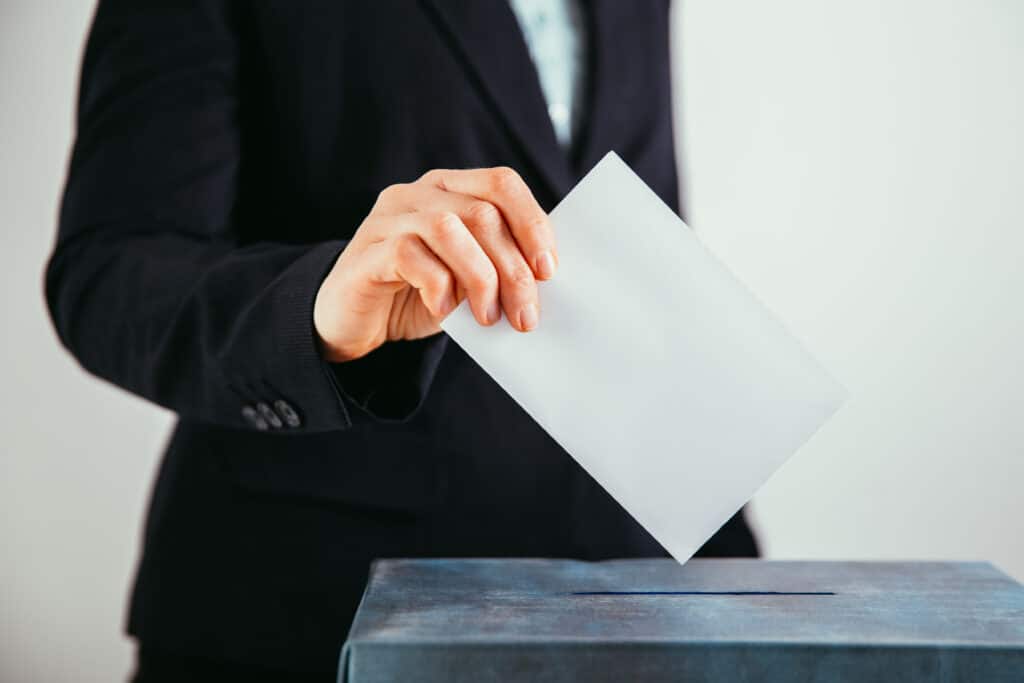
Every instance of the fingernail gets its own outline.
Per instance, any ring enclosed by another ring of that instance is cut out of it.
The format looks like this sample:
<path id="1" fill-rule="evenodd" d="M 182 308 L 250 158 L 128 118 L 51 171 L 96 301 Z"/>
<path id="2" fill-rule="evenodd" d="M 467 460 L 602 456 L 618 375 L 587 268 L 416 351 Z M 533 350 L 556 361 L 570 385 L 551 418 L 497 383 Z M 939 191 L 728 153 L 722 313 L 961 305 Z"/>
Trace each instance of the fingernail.
<path id="1" fill-rule="evenodd" d="M 536 258 L 536 269 L 538 277 L 542 279 L 550 279 L 555 274 L 555 261 L 550 251 L 544 251 Z"/>
<path id="2" fill-rule="evenodd" d="M 496 323 L 501 319 L 501 310 L 500 303 L 496 300 L 491 303 L 491 304 L 487 312 L 487 319 L 490 325 Z"/>
<path id="3" fill-rule="evenodd" d="M 532 303 L 529 303 L 522 308 L 520 312 L 520 327 L 525 331 L 531 330 L 537 326 L 538 322 L 538 310 L 536 305 Z"/>

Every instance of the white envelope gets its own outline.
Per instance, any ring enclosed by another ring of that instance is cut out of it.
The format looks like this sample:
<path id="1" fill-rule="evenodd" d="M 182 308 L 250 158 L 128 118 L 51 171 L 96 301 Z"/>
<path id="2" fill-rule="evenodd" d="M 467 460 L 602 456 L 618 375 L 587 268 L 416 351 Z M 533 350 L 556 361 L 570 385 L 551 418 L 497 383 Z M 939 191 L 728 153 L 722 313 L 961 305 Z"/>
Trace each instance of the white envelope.
<path id="1" fill-rule="evenodd" d="M 516 333 L 506 321 L 488 328 L 478 325 L 464 301 L 443 323 L 442 328 L 486 371 L 679 562 L 686 562 L 843 403 L 847 393 L 787 330 L 698 240 L 694 234 L 616 154 L 608 153 L 551 213 L 559 249 L 559 268 L 554 280 L 540 284 L 541 324 L 532 333 Z"/>

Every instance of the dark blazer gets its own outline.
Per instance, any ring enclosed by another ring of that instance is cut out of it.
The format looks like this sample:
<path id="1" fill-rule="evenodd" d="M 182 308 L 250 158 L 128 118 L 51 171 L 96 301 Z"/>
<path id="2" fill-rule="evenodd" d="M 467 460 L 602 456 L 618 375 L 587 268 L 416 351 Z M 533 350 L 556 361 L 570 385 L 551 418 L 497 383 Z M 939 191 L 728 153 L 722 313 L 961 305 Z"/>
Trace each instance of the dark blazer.
<path id="1" fill-rule="evenodd" d="M 155 485 L 128 627 L 144 643 L 169 651 L 297 669 L 332 670 L 373 558 L 401 556 L 551 556 L 593 559 L 664 554 L 664 550 L 446 336 L 386 345 L 361 360 L 332 367 L 319 357 L 310 314 L 319 284 L 382 189 L 437 167 L 511 166 L 519 171 L 547 210 L 609 149 L 618 152 L 670 206 L 677 207 L 665 0 L 594 0 L 590 4 L 589 114 L 577 147 L 567 155 L 556 142 L 538 80 L 514 16 L 504 0 L 395 0 L 353 1 L 102 0 L 84 54 L 76 141 L 45 288 L 59 338 L 89 371 L 180 415 Z M 701 552 L 718 555 L 752 555 L 757 547 L 742 517 L 737 515 Z M 594 420 L 616 420 L 608 406 L 593 405 Z"/>

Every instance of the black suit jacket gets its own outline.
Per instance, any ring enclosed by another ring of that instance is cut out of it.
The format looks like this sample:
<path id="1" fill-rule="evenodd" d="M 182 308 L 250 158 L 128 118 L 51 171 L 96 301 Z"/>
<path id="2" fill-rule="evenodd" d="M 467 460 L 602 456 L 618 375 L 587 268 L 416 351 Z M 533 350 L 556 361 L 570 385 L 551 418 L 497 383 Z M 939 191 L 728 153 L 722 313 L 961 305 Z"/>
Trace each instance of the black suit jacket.
<path id="1" fill-rule="evenodd" d="M 444 334 L 416 342 L 389 343 L 362 360 L 332 367 L 319 357 L 310 315 L 317 287 L 382 189 L 437 167 L 511 166 L 519 171 L 547 210 L 609 149 L 618 152 L 670 206 L 678 206 L 670 97 L 667 0 L 594 0 L 590 4 L 589 113 L 577 147 L 568 155 L 557 144 L 538 81 L 514 16 L 504 0 L 397 0 L 351 1 L 101 0 L 84 57 L 77 132 L 60 219 L 58 241 L 47 272 L 47 298 L 59 336 L 87 370 L 179 414 L 153 494 L 129 620 L 130 633 L 160 649 L 298 669 L 333 669 L 372 558 L 391 556 L 554 556 L 593 559 L 664 554 L 664 550 Z M 754 555 L 754 539 L 738 515 L 701 552 L 720 555 Z M 615 421 L 609 406 L 593 405 L 595 419 Z"/>

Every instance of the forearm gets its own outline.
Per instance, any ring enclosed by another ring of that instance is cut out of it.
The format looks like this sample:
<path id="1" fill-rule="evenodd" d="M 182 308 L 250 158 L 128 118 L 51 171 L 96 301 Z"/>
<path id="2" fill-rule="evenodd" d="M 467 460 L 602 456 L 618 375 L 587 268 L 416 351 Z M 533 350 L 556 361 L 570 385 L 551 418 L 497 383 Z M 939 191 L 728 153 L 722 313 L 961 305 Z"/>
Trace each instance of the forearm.
<path id="1" fill-rule="evenodd" d="M 57 246 L 47 272 L 47 296 L 57 333 L 85 368 L 97 375 L 189 418 L 252 429 L 254 423 L 243 415 L 244 408 L 284 400 L 301 415 L 301 429 L 315 431 L 343 428 L 351 423 L 328 366 L 319 356 L 312 327 L 312 302 L 318 286 L 344 244 L 336 241 L 310 246 L 266 244 L 243 247 L 199 242 L 171 232 L 144 232 L 128 237 L 112 239 L 87 234 Z"/>

